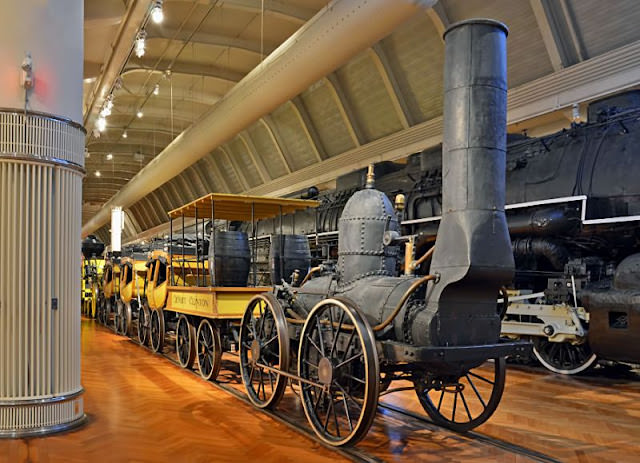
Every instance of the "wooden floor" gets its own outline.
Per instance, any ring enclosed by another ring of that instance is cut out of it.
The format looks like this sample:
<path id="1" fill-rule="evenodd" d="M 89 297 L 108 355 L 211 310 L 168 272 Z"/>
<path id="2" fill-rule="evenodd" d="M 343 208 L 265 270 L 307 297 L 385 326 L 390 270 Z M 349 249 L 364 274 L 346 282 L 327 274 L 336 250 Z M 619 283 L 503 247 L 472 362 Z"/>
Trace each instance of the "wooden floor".
<path id="1" fill-rule="evenodd" d="M 240 400 L 189 372 L 88 320 L 83 320 L 82 331 L 85 408 L 91 422 L 82 429 L 62 435 L 26 440 L 0 441 L 0 463 L 37 462 L 199 462 L 219 461 L 302 462 L 346 461 L 344 457 L 254 409 Z M 585 377 L 564 377 L 533 369 L 510 368 L 504 397 L 494 417 L 470 436 L 456 434 L 392 411 L 381 409 L 369 434 L 357 449 L 375 461 L 414 462 L 556 461 L 579 462 L 640 462 L 640 381 L 637 375 L 615 373 L 615 380 L 598 373 Z M 385 396 L 383 402 L 417 413 L 423 413 L 412 391 Z M 294 394 L 289 389 L 279 409 L 293 416 L 300 425 L 306 426 L 305 419 Z M 235 364 L 227 362 L 221 379 L 238 391 L 243 391 L 242 385 L 233 382 L 237 377 Z"/>

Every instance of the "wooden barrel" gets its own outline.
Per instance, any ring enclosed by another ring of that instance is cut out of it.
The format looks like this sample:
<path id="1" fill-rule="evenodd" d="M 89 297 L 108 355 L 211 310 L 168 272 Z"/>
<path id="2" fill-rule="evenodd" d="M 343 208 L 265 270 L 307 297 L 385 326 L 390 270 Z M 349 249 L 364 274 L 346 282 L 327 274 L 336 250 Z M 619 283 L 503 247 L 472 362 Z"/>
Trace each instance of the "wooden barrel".
<path id="1" fill-rule="evenodd" d="M 290 283 L 290 277 L 297 269 L 300 273 L 297 283 L 298 285 L 308 273 L 311 258 L 308 240 L 306 235 L 286 234 L 284 235 L 272 235 L 269 260 L 272 284 L 277 285 L 282 284 L 283 279 Z"/>
<path id="2" fill-rule="evenodd" d="M 215 237 L 212 237 L 209 255 L 209 268 L 215 268 L 214 286 L 224 286 L 243 287 L 247 285 L 250 267 L 250 254 L 248 238 L 246 232 L 236 231 L 215 231 Z"/>

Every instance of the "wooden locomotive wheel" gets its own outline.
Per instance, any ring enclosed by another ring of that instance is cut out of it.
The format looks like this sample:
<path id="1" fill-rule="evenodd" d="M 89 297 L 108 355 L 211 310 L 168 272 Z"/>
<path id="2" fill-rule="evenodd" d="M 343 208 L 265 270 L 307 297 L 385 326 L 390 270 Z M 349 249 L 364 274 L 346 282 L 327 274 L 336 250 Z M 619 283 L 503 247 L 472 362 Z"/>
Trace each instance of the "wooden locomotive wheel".
<path id="1" fill-rule="evenodd" d="M 501 357 L 470 370 L 460 377 L 432 377 L 426 376 L 414 382 L 416 393 L 421 404 L 431 419 L 437 424 L 458 432 L 466 432 L 482 424 L 489 419 L 496 409 L 502 397 L 506 376 L 506 369 L 505 358 Z"/>
<path id="2" fill-rule="evenodd" d="M 154 352 L 159 353 L 163 352 L 164 347 L 165 327 L 164 315 L 161 309 L 152 309 L 150 316 L 150 331 L 149 329 L 150 337 L 150 343 L 151 347 Z"/>
<path id="3" fill-rule="evenodd" d="M 301 395 L 304 411 L 315 433 L 325 442 L 333 446 L 355 444 L 365 436 L 370 428 L 376 413 L 380 384 L 378 359 L 373 331 L 361 312 L 353 302 L 342 298 L 321 300 L 311 311 L 301 332 L 298 362 L 299 377 L 309 382 L 301 382 Z"/>
<path id="4" fill-rule="evenodd" d="M 258 408 L 274 408 L 282 397 L 286 388 L 288 378 L 278 372 L 289 370 L 289 340 L 284 313 L 280 304 L 272 294 L 260 294 L 251 299 L 243 315 L 240 332 L 240 364 L 242 378 L 250 400 Z"/>
<path id="5" fill-rule="evenodd" d="M 586 370 L 597 362 L 597 356 L 592 351 L 589 345 L 586 341 L 581 344 L 572 344 L 568 342 L 557 343 L 548 341 L 545 337 L 536 337 L 534 340 L 533 352 L 542 365 L 546 368 L 556 373 L 568 375 L 576 374 Z"/>
<path id="6" fill-rule="evenodd" d="M 198 326 L 197 335 L 197 359 L 200 375 L 206 380 L 215 380 L 219 373 L 221 366 L 221 361 L 222 353 L 220 333 L 216 326 L 212 324 L 209 320 L 203 319 Z"/>
<path id="7" fill-rule="evenodd" d="M 142 308 L 139 309 L 138 313 L 137 330 L 138 336 L 138 340 L 141 345 L 145 345 L 148 341 L 150 328 L 150 314 L 145 302 Z"/>
<path id="8" fill-rule="evenodd" d="M 189 369 L 193 366 L 196 354 L 196 332 L 194 326 L 184 314 L 181 314 L 178 319 L 176 330 L 176 352 L 180 366 Z"/>

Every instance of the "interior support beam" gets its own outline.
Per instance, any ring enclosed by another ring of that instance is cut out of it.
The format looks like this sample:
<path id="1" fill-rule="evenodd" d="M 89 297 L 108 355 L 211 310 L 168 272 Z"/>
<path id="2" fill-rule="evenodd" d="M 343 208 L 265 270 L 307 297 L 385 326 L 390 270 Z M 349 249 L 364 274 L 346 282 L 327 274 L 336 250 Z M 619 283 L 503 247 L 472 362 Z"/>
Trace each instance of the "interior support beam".
<path id="1" fill-rule="evenodd" d="M 222 186 L 226 193 L 233 193 L 233 191 L 222 174 L 216 162 L 213 158 L 211 154 L 205 157 L 211 169 L 211 171 L 217 180 L 217 184 Z"/>
<path id="2" fill-rule="evenodd" d="M 261 118 L 260 121 L 266 129 L 268 133 L 270 138 L 276 149 L 276 151 L 280 158 L 284 166 L 288 173 L 292 173 L 292 169 L 286 157 L 272 126 L 273 122 L 271 118 L 268 115 Z"/>
<path id="3" fill-rule="evenodd" d="M 319 137 L 306 108 L 301 100 L 299 95 L 288 102 L 300 123 L 315 156 L 317 161 L 321 161 L 328 157 L 326 153 Z"/>
<path id="4" fill-rule="evenodd" d="M 563 68 L 563 62 L 558 44 L 556 40 L 557 33 L 553 33 L 551 23 L 548 18 L 543 4 L 543 0 L 530 0 L 530 5 L 532 9 L 548 55 L 553 69 L 557 72 Z"/>
<path id="5" fill-rule="evenodd" d="M 264 163 L 255 146 L 247 133 L 244 131 L 238 135 L 238 138 L 244 146 L 256 169 L 263 183 L 272 179 L 268 172 Z"/>
<path id="6" fill-rule="evenodd" d="M 364 136 L 354 112 L 350 105 L 338 80 L 335 74 L 333 73 L 323 79 L 331 94 L 345 123 L 347 129 L 353 141 L 355 146 L 360 146 L 366 142 L 366 138 Z"/>
<path id="7" fill-rule="evenodd" d="M 243 191 L 249 189 L 250 185 L 245 175 L 240 166 L 237 165 L 235 158 L 226 148 L 223 144 L 218 148 L 224 155 L 227 161 L 231 167 L 241 185 Z"/>
<path id="8" fill-rule="evenodd" d="M 409 110 L 394 74 L 389 61 L 384 50 L 379 42 L 368 51 L 383 81 L 386 90 L 390 98 L 396 113 L 404 130 L 414 124 Z"/>
<path id="9" fill-rule="evenodd" d="M 431 8 L 426 11 L 427 15 L 435 27 L 441 41 L 444 45 L 444 33 L 448 28 L 451 24 L 441 2 L 438 2 Z"/>

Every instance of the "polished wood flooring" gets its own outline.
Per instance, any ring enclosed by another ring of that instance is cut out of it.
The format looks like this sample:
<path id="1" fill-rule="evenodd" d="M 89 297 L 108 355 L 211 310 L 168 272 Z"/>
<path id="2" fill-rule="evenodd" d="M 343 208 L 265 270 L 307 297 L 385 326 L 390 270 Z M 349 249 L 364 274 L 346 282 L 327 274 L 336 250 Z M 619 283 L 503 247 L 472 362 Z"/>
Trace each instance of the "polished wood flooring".
<path id="1" fill-rule="evenodd" d="M 163 357 L 152 353 L 88 320 L 83 320 L 83 384 L 85 388 L 85 408 L 90 420 L 88 426 L 73 432 L 39 439 L 0 441 L 0 462 L 215 462 L 219 461 L 300 462 L 346 461 L 345 456 L 327 448 L 253 408 L 227 392 L 178 367 Z M 460 435 L 387 409 L 381 409 L 368 436 L 358 446 L 358 451 L 371 461 L 416 462 L 487 462 L 563 461 L 572 462 L 640 462 L 640 378 L 632 372 L 606 371 L 579 377 L 563 377 L 540 370 L 511 367 L 508 372 L 505 394 L 496 414 L 473 435 Z M 381 402 L 424 415 L 412 391 L 384 396 Z M 298 425 L 305 427 L 306 422 L 293 391 L 289 387 L 278 412 L 292 417 Z M 220 378 L 224 386 L 243 392 L 242 384 L 237 384 L 237 366 L 228 360 Z"/>

